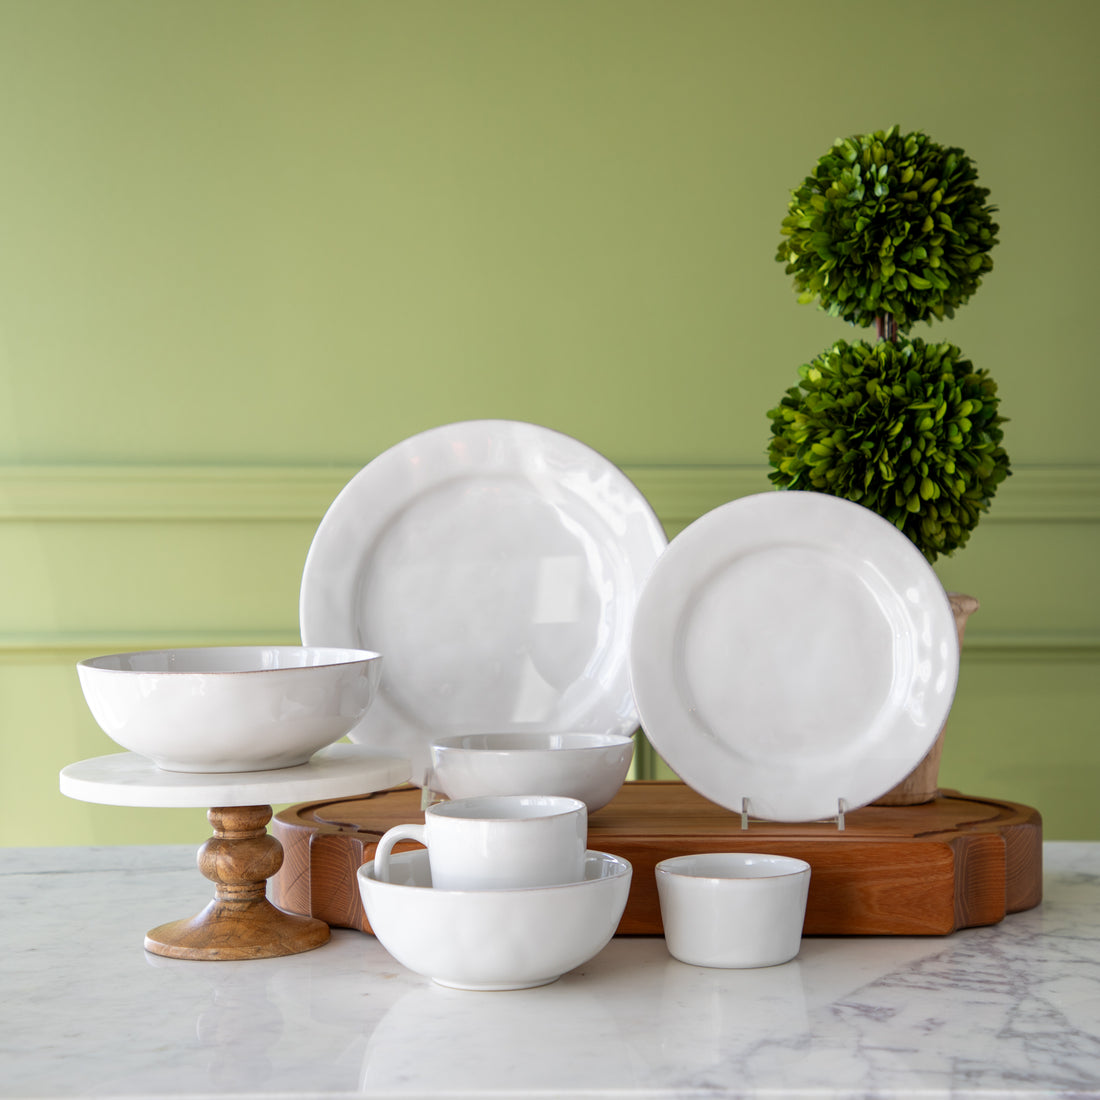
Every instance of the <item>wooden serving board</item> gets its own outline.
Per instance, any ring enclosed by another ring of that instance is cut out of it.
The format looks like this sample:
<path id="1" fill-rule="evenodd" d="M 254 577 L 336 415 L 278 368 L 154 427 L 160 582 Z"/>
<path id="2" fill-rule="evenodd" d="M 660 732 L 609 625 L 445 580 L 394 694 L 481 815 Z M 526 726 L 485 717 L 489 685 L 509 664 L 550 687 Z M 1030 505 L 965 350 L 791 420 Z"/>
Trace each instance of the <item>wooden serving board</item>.
<path id="1" fill-rule="evenodd" d="M 960 928 L 997 923 L 1007 914 L 1038 906 L 1042 892 L 1041 816 L 1024 805 L 942 791 L 932 802 L 908 807 L 869 806 L 847 813 L 843 832 L 835 822 L 787 823 L 752 821 L 742 830 L 742 817 L 706 800 L 680 781 L 641 781 L 626 783 L 613 801 L 589 817 L 589 847 L 624 857 L 633 864 L 632 890 L 617 934 L 662 934 L 654 871 L 656 863 L 669 856 L 710 851 L 753 851 L 801 857 L 813 867 L 804 932 L 810 935 L 945 935 Z M 286 851 L 283 867 L 269 882 L 270 897 L 280 908 L 320 919 L 333 926 L 370 931 L 359 898 L 356 870 L 372 858 L 377 840 L 394 824 L 423 821 L 420 789 L 405 787 L 372 795 L 296 805 L 278 814 L 270 827 Z M 417 846 L 403 841 L 396 850 Z"/>

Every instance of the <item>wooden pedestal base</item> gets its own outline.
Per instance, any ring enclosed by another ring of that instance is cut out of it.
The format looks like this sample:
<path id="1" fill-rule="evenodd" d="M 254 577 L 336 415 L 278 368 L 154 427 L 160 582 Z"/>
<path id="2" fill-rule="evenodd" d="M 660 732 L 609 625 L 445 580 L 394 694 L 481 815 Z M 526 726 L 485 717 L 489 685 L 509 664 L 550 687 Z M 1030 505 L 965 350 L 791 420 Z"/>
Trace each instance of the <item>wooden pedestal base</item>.
<path id="1" fill-rule="evenodd" d="M 284 855 L 281 843 L 265 831 L 273 811 L 270 805 L 212 808 L 207 815 L 215 834 L 199 849 L 198 866 L 205 877 L 215 883 L 215 898 L 196 916 L 170 922 L 148 931 L 144 947 L 152 953 L 173 958 L 197 960 L 235 960 L 279 957 L 311 950 L 326 943 L 330 936 L 329 926 L 321 920 L 280 911 L 266 899 L 266 881 L 282 867 Z"/>

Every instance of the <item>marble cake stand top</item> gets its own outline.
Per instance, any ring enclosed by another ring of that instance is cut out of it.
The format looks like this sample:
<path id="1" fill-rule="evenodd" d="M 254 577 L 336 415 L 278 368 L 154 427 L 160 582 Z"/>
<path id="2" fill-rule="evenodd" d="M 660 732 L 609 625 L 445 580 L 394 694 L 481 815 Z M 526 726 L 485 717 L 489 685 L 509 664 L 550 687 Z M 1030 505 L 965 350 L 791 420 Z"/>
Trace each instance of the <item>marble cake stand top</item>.
<path id="1" fill-rule="evenodd" d="M 77 800 L 101 804 L 136 807 L 191 808 L 251 806 L 371 793 L 405 782 L 411 774 L 408 760 L 376 754 L 357 744 L 338 743 L 316 753 L 305 765 L 281 769 L 238 773 L 173 772 L 162 770 L 145 757 L 130 751 L 91 758 L 66 766 L 60 773 L 60 793 Z"/>

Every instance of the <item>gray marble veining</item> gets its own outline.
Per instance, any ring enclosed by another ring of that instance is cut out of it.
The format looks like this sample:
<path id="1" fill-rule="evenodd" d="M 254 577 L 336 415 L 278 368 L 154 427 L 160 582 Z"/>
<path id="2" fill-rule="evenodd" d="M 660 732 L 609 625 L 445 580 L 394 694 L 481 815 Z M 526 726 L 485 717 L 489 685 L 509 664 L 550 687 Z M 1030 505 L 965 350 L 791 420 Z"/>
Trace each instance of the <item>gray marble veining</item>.
<path id="1" fill-rule="evenodd" d="M 195 868 L 195 849 L 183 847 L 0 850 L 0 1061 L 0 1097 L 430 1097 L 801 1097 L 1100 1098 L 1100 844 L 1046 844 L 1045 897 L 1040 908 L 944 938 L 807 938 L 796 961 L 764 970 L 726 971 L 689 967 L 669 958 L 661 938 L 616 939 L 595 959 L 547 988 L 503 993 L 473 993 L 443 989 L 401 968 L 370 936 L 339 929 L 326 947 L 291 958 L 219 963 L 170 961 L 145 954 L 141 942 L 146 928 L 202 909 L 212 889 Z"/>

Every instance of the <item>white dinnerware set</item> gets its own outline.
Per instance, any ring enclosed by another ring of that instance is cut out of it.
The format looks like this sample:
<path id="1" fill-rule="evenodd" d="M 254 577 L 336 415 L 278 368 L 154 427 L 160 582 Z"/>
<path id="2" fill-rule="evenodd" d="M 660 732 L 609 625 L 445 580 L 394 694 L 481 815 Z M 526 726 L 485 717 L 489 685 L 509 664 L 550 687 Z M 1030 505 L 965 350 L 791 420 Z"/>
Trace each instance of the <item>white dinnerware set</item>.
<path id="1" fill-rule="evenodd" d="M 551 792 L 583 801 L 589 812 L 595 812 L 612 800 L 628 774 L 634 751 L 633 738 L 628 735 L 568 732 L 542 733 L 469 734 L 437 739 L 431 745 L 432 789 L 454 800 L 482 795 Z"/>
<path id="2" fill-rule="evenodd" d="M 111 738 L 167 768 L 218 771 L 295 766 L 340 738 L 408 763 L 413 784 L 424 788 L 425 822 L 391 829 L 357 878 L 370 929 L 400 963 L 443 984 L 479 990 L 542 985 L 593 957 L 613 935 L 626 903 L 632 868 L 623 858 L 587 848 L 587 816 L 609 803 L 627 776 L 638 726 L 685 784 L 746 820 L 813 821 L 868 804 L 906 776 L 932 745 L 952 703 L 958 671 L 957 636 L 947 594 L 920 552 L 891 524 L 858 505 L 815 492 L 767 492 L 720 505 L 669 541 L 651 505 L 619 468 L 579 441 L 534 424 L 491 420 L 446 425 L 403 440 L 370 462 L 338 494 L 316 530 L 303 570 L 299 609 L 302 646 L 118 655 L 80 663 L 80 678 L 94 716 Z M 798 953 L 811 868 L 800 860 L 762 854 L 714 853 L 673 857 L 657 865 L 657 885 L 669 952 L 686 963 L 724 967 L 775 966 Z"/>
<path id="3" fill-rule="evenodd" d="M 690 854 L 661 861 L 656 867 L 657 886 L 665 938 L 670 954 L 684 963 L 717 968 L 752 968 L 778 965 L 794 959 L 800 948 L 812 867 L 801 859 L 775 855 L 739 852 Z"/>
<path id="4" fill-rule="evenodd" d="M 378 653 L 355 649 L 324 647 L 269 646 L 265 647 L 210 647 L 123 653 L 79 661 L 77 670 L 84 697 L 98 725 L 117 744 L 148 759 L 164 771 L 217 774 L 263 771 L 304 765 L 318 751 L 340 740 L 361 720 L 376 695 L 383 661 Z"/>
<path id="5" fill-rule="evenodd" d="M 633 871 L 630 862 L 616 855 L 587 848 L 587 806 L 583 800 L 562 795 L 505 795 L 493 793 L 440 802 L 426 808 L 424 822 L 393 826 L 379 839 L 373 859 L 358 870 L 358 884 L 368 922 L 377 939 L 403 965 L 446 986 L 474 990 L 520 989 L 547 984 L 596 955 L 612 938 L 626 905 Z M 674 958 L 696 965 L 729 968 L 770 966 L 789 961 L 799 952 L 810 878 L 809 864 L 789 857 L 726 853 L 673 857 L 657 864 L 656 877 L 667 945 Z M 532 761 L 517 760 L 514 773 L 528 787 L 539 785 L 531 771 L 547 747 L 498 749 L 486 734 L 467 748 L 473 756 L 483 755 L 487 780 L 497 790 L 501 784 L 499 754 L 521 758 L 531 751 Z M 620 778 L 619 761 L 612 757 L 589 766 Z M 479 762 L 474 758 L 464 764 L 465 780 L 475 788 Z M 423 845 L 426 850 L 393 852 L 403 842 Z"/>
<path id="6" fill-rule="evenodd" d="M 533 795 L 492 795 L 437 803 L 427 809 L 424 824 L 399 825 L 387 831 L 378 843 L 374 859 L 359 870 L 360 893 L 372 931 L 391 954 L 406 967 L 449 987 L 484 990 L 526 988 L 547 984 L 596 955 L 611 940 L 626 905 L 632 870 L 626 859 L 587 848 L 587 807 L 581 800 L 566 797 Z M 394 844 L 409 839 L 426 845 L 426 851 L 392 853 Z"/>
<path id="7" fill-rule="evenodd" d="M 633 740 L 620 734 L 479 734 L 439 739 L 432 744 L 433 785 L 451 797 L 427 807 L 424 822 L 394 826 L 379 839 L 373 859 L 357 872 L 360 893 L 370 928 L 387 950 L 406 967 L 450 987 L 486 990 L 526 988 L 547 984 L 595 956 L 612 938 L 626 905 L 632 874 L 630 862 L 612 854 L 588 849 L 588 815 L 610 801 L 625 779 L 633 753 Z M 424 844 L 426 851 L 393 852 L 402 841 Z"/>

